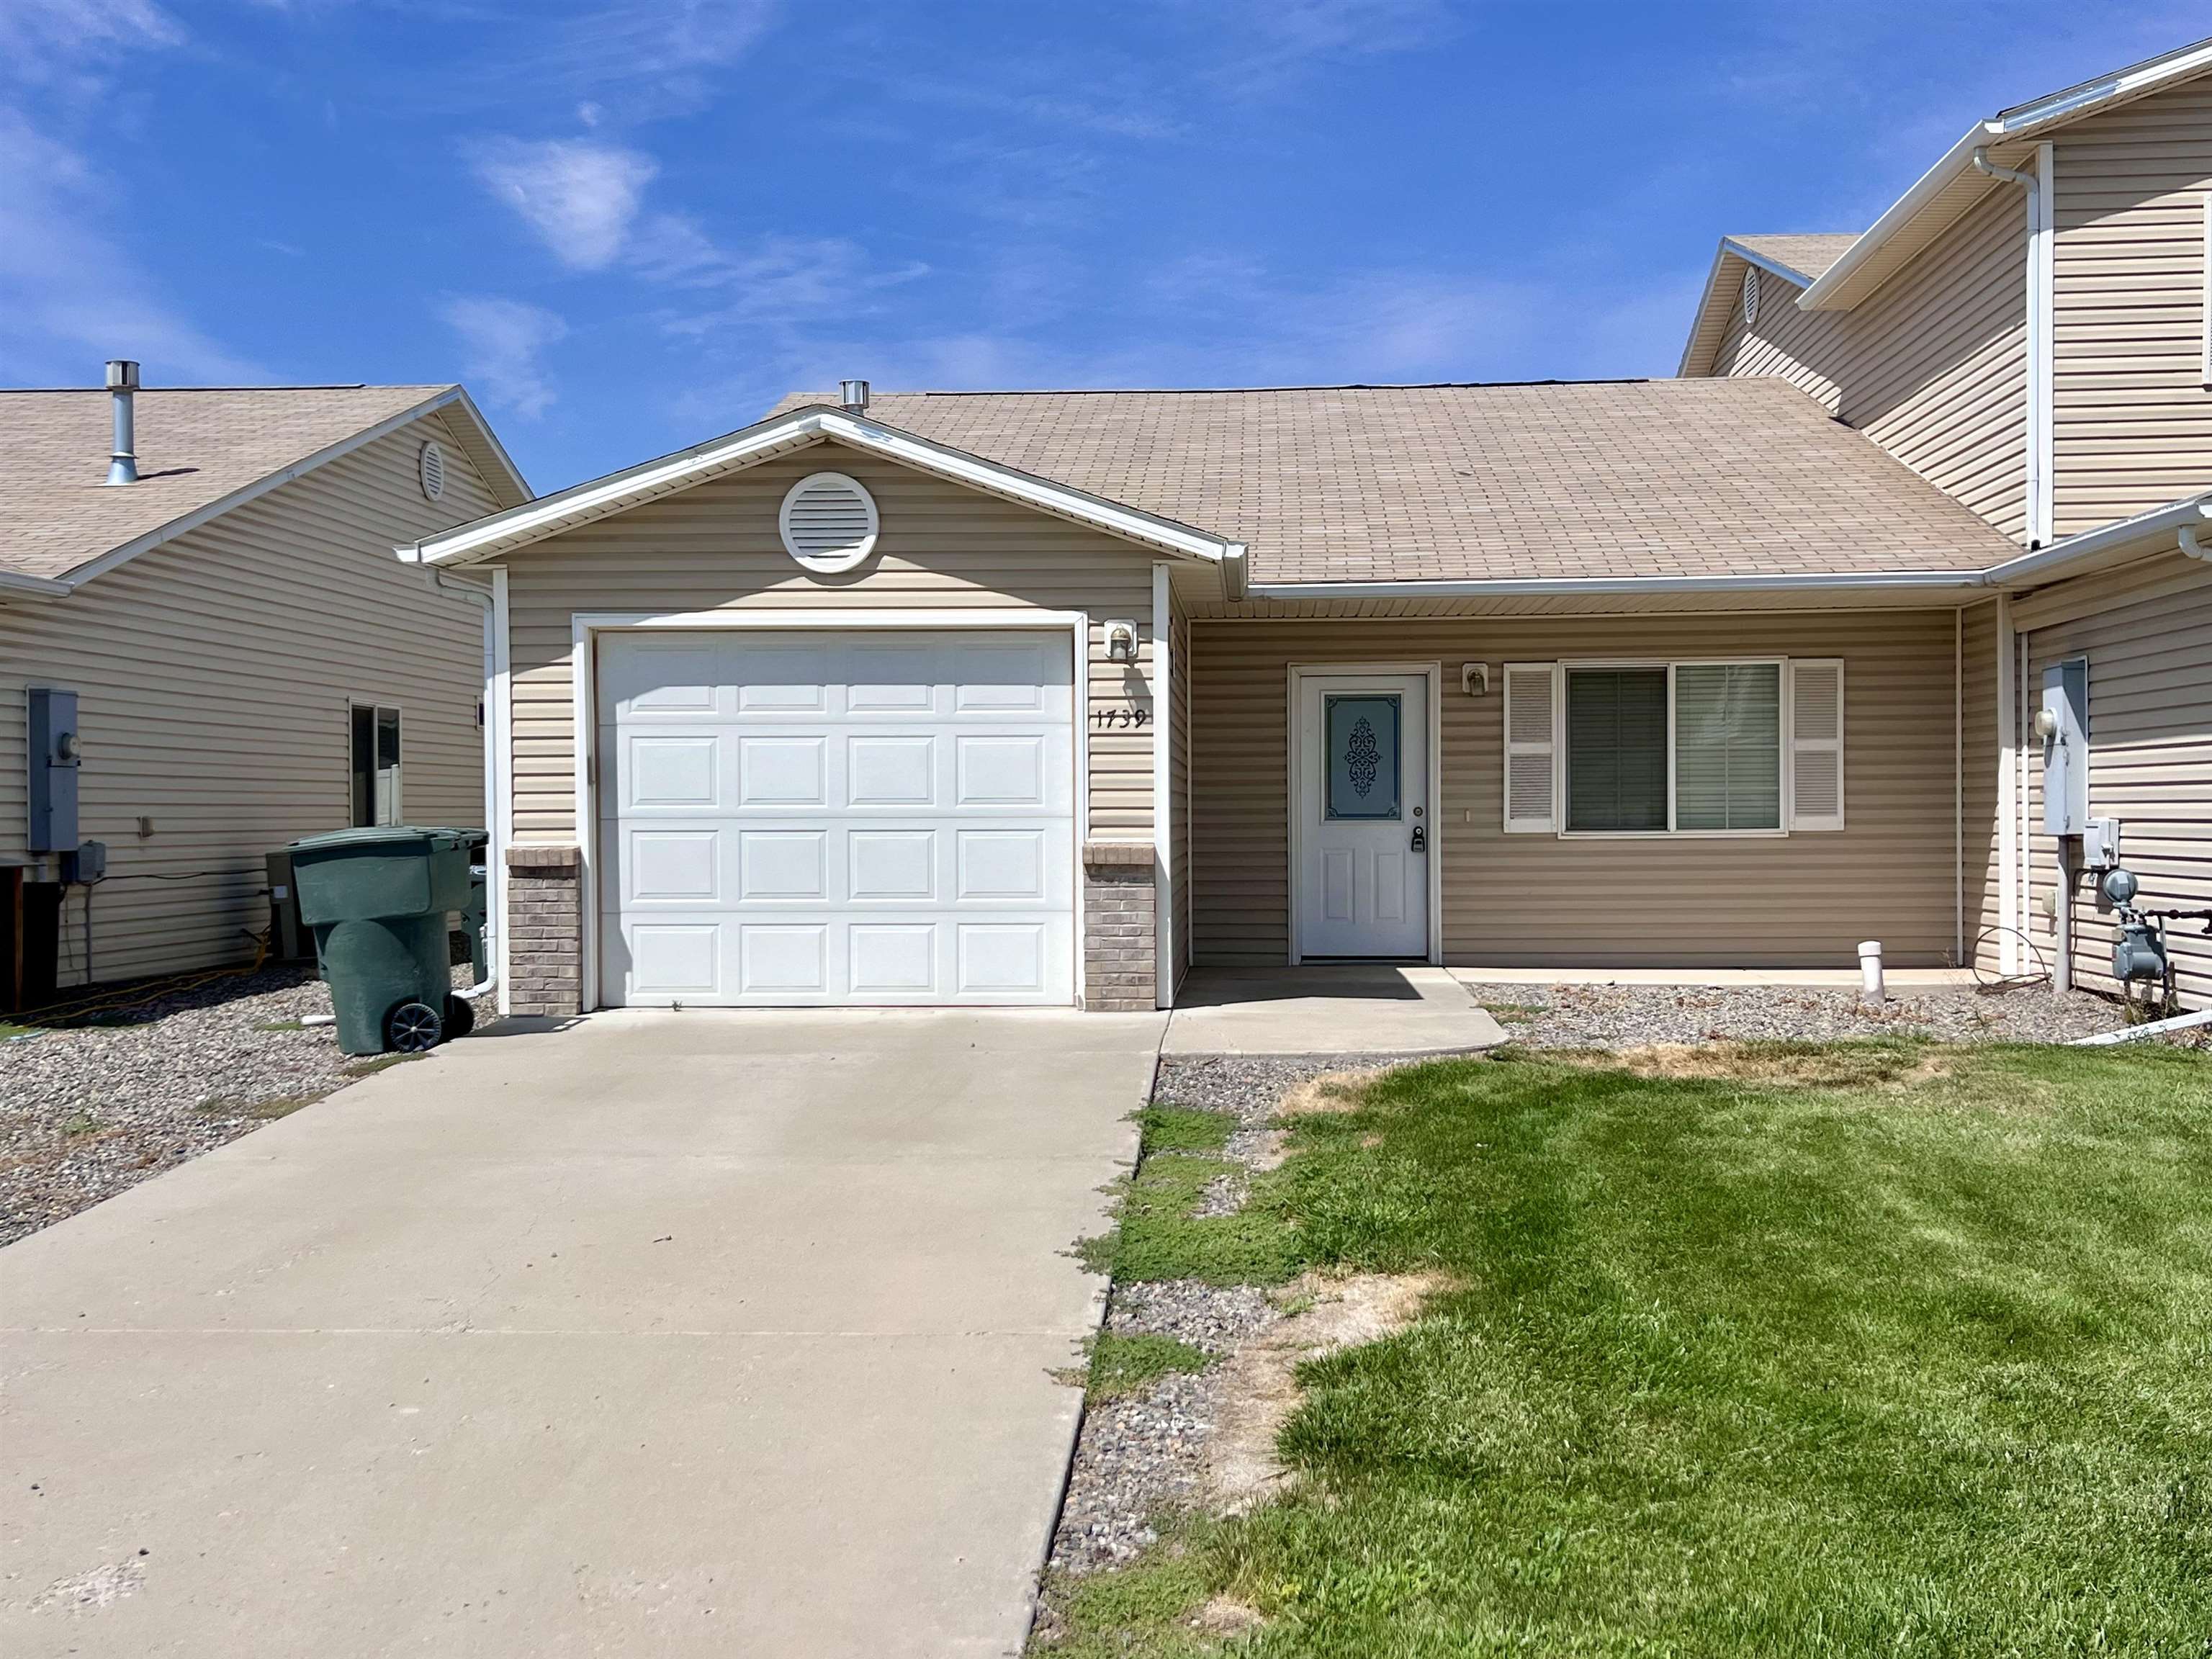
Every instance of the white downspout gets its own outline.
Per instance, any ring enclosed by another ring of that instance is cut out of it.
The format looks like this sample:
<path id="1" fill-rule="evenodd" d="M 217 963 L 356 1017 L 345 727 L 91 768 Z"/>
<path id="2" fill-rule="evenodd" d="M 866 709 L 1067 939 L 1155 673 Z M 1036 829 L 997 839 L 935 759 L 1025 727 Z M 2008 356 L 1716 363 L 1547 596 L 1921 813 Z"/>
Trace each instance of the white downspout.
<path id="1" fill-rule="evenodd" d="M 2016 656 L 2011 595 L 2001 592 L 1996 601 L 1996 635 L 1998 758 L 1998 879 L 1999 972 L 2008 978 L 2021 971 L 2019 903 L 2019 811 L 2014 799 L 2018 776 L 2016 716 L 2014 671 Z"/>
<path id="2" fill-rule="evenodd" d="M 472 583 L 456 581 L 435 566 L 428 569 L 434 588 L 466 599 L 482 607 L 483 623 L 483 658 L 485 823 L 488 838 L 486 854 L 486 976 L 482 981 L 455 994 L 473 1003 L 497 989 L 501 982 L 503 925 L 502 908 L 504 842 L 500 819 L 501 743 L 495 690 L 498 611 L 494 591 Z M 504 575 L 503 570 L 494 570 L 495 581 Z"/>
<path id="3" fill-rule="evenodd" d="M 2026 263 L 2027 374 L 2024 422 L 2026 453 L 2025 516 L 2030 549 L 2046 545 L 2054 538 L 2052 488 L 2051 473 L 2052 418 L 2052 292 L 2054 267 L 2048 179 L 2055 151 L 2046 143 L 2038 149 L 2039 175 L 1992 163 L 1984 146 L 1972 152 L 1972 166 L 1987 177 L 2021 186 L 2025 191 L 2028 239 Z"/>

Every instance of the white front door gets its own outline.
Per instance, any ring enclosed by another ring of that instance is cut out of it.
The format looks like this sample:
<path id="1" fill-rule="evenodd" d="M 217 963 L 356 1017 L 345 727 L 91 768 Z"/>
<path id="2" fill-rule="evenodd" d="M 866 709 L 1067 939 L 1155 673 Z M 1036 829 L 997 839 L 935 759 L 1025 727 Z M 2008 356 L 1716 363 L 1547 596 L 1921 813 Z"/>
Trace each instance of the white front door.
<path id="1" fill-rule="evenodd" d="M 1075 857 L 1072 647 L 1065 633 L 782 630 L 745 628 L 689 633 L 642 630 L 608 633 L 599 644 L 598 830 L 602 999 L 613 1006 L 1068 1004 L 1074 1000 Z"/>
<path id="2" fill-rule="evenodd" d="M 1429 885 L 1435 830 L 1428 810 L 1429 678 L 1417 673 L 1301 671 L 1297 677 L 1297 725 L 1292 769 L 1297 805 L 1297 954 L 1302 957 L 1425 957 L 1429 951 Z"/>

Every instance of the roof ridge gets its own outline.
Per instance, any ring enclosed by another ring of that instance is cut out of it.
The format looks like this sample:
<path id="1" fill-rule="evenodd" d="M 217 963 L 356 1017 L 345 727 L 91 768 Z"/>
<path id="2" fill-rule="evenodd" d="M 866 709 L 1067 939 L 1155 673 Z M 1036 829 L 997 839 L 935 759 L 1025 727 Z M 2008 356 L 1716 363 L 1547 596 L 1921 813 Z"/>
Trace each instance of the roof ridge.
<path id="1" fill-rule="evenodd" d="M 1221 396 L 1341 391 L 1488 389 L 1532 386 L 1637 385 L 1654 383 L 1654 377 L 1637 376 L 1480 381 L 1297 383 L 1238 386 L 1030 387 L 945 389 L 874 392 L 873 398 L 958 398 L 1051 396 Z"/>
<path id="2" fill-rule="evenodd" d="M 441 382 L 338 383 L 291 383 L 246 386 L 139 386 L 137 392 L 289 392 L 331 390 L 422 391 L 442 390 L 459 382 Z M 107 392 L 110 388 L 101 386 L 0 386 L 0 394 L 39 394 Z"/>

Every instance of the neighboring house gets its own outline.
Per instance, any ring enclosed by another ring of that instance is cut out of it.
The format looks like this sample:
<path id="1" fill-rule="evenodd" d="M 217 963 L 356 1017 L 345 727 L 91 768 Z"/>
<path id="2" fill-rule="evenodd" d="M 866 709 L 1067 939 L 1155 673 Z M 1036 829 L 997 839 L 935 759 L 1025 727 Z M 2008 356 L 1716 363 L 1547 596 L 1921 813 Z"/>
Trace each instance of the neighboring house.
<path id="1" fill-rule="evenodd" d="M 2184 550 L 2212 510 L 2205 255 L 2212 163 L 2212 43 L 1984 122 L 1865 236 L 1730 239 L 1696 322 L 1683 378 L 1662 382 L 903 395 L 793 398 L 756 426 L 403 547 L 403 559 L 487 574 L 494 606 L 493 750 L 508 1006 L 556 1013 L 605 1005 L 994 1002 L 1164 1006 L 1187 969 L 1386 957 L 1471 965 L 1846 965 L 1875 937 L 1894 963 L 2021 966 L 2055 948 L 2028 706 L 2050 662 L 2086 652 L 2093 810 L 2118 817 L 2148 902 L 2212 904 L 2212 570 Z M 2071 907 L 2081 975 L 2094 983 L 2105 941 L 2086 884 Z M 2180 940 L 2184 996 L 2212 999 L 2212 951 Z"/>
<path id="2" fill-rule="evenodd" d="M 300 835 L 399 818 L 476 824 L 483 818 L 483 693 L 485 612 L 467 592 L 441 592 L 430 573 L 395 566 L 391 545 L 529 501 L 529 489 L 459 386 L 351 386 L 0 392 L 0 897 L 1 1003 L 36 1000 L 53 988 L 249 961 L 270 918 L 264 856 Z M 114 399 L 125 398 L 135 424 L 135 481 L 108 483 Z M 105 878 L 90 882 L 97 864 L 69 852 L 79 841 L 105 845 Z M 64 731 L 75 732 L 74 756 L 49 754 Z M 50 785 L 63 818 L 42 820 Z M 35 724 L 46 743 L 34 757 L 27 741 Z M 74 827 L 65 821 L 70 788 L 79 801 Z"/>

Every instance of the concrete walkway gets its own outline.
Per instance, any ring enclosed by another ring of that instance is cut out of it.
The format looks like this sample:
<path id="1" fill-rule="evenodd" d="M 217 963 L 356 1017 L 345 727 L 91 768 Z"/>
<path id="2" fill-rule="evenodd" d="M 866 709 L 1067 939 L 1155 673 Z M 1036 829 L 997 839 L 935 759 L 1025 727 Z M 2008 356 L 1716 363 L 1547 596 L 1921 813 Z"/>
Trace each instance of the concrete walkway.
<path id="1" fill-rule="evenodd" d="M 1469 1051 L 1503 1042 L 1505 1034 L 1447 969 L 1373 964 L 1318 964 L 1273 969 L 1196 969 L 1186 978 L 1170 1022 L 1163 1052 L 1172 1054 L 1310 1055 L 1345 1054 L 1408 1055 Z"/>
<path id="2" fill-rule="evenodd" d="M 562 1032 L 488 1034 L 387 1072 L 1 1252 L 6 1419 L 0 1426 L 0 1650 L 9 1656 L 155 1656 L 1015 1655 L 1079 1416 L 1079 1391 L 1051 1374 L 1077 1363 L 1103 1291 L 1065 1253 L 1105 1223 L 1104 1186 L 1127 1164 L 1162 1024 L 1155 1015 L 603 1014 Z"/>

